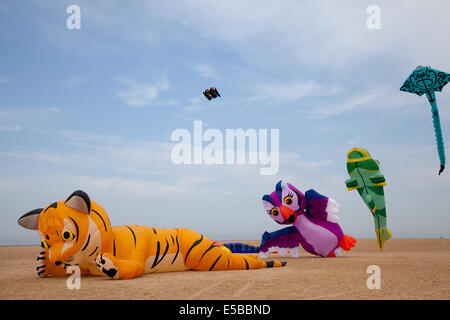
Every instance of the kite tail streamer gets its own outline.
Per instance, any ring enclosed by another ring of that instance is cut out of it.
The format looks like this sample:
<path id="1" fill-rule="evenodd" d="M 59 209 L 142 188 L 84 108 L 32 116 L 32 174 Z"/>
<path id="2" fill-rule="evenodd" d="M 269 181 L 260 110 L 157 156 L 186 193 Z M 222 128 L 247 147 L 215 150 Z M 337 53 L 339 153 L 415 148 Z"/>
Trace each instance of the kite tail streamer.
<path id="1" fill-rule="evenodd" d="M 259 253 L 260 249 L 259 247 L 254 246 L 242 243 L 225 243 L 222 245 L 226 247 L 233 253 Z"/>
<path id="2" fill-rule="evenodd" d="M 431 105 L 432 110 L 432 114 L 433 124 L 435 132 L 437 147 L 441 167 L 439 172 L 439 176 L 441 174 L 445 167 L 445 159 L 444 144 L 442 134 L 440 121 L 439 114 L 436 103 L 434 95 L 434 92 L 432 92 L 431 96 L 431 100 L 429 96 L 429 101 Z"/>

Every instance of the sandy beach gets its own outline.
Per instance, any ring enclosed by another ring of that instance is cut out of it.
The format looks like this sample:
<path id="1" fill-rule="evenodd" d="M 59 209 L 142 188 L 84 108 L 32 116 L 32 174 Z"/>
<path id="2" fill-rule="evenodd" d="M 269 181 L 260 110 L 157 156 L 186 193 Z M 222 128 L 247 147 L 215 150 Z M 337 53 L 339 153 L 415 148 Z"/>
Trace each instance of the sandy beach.
<path id="1" fill-rule="evenodd" d="M 359 239 L 355 248 L 338 258 L 319 258 L 302 252 L 301 258 L 280 257 L 272 253 L 270 258 L 288 262 L 284 268 L 263 269 L 255 270 L 205 272 L 193 271 L 147 274 L 141 277 L 129 280 L 112 280 L 105 277 L 93 276 L 82 276 L 80 289 L 69 290 L 66 285 L 67 277 L 53 277 L 41 279 L 36 274 L 36 257 L 41 249 L 37 246 L 0 247 L 0 299 L 155 299 L 174 300 L 183 299 L 270 300 L 329 299 L 333 300 L 350 299 L 450 299 L 450 239 L 392 239 L 387 242 L 383 251 L 378 250 L 375 239 Z M 367 289 L 367 278 L 372 275 L 367 272 L 367 268 L 372 265 L 379 266 L 381 273 L 381 289 Z M 259 241 L 240 241 L 258 246 Z"/>

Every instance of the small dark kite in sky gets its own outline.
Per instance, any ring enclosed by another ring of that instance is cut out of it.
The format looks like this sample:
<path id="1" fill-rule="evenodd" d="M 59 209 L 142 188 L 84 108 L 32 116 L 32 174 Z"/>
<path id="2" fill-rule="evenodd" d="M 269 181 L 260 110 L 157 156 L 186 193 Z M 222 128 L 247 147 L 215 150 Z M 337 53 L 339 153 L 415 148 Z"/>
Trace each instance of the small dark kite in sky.
<path id="1" fill-rule="evenodd" d="M 220 95 L 216 88 L 212 87 L 208 89 L 207 89 L 203 92 L 204 96 L 209 100 L 219 97 L 220 97 Z"/>

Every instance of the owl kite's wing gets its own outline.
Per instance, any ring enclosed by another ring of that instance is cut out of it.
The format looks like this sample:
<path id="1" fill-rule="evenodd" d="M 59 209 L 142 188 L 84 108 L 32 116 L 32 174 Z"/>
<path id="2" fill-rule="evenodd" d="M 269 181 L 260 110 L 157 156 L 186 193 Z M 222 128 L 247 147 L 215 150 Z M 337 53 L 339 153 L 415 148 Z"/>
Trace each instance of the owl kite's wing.
<path id="1" fill-rule="evenodd" d="M 299 234 L 297 230 L 294 226 L 290 226 L 271 233 L 266 231 L 262 236 L 260 248 L 260 253 L 268 253 L 272 249 L 278 250 L 279 249 L 291 249 L 299 247 Z"/>
<path id="2" fill-rule="evenodd" d="M 323 195 L 322 195 L 313 189 L 311 189 L 305 192 L 305 196 L 307 204 L 306 209 L 306 214 L 310 217 L 314 219 L 324 220 L 335 223 L 339 222 L 338 212 L 339 214 L 339 204 L 334 200 Z"/>

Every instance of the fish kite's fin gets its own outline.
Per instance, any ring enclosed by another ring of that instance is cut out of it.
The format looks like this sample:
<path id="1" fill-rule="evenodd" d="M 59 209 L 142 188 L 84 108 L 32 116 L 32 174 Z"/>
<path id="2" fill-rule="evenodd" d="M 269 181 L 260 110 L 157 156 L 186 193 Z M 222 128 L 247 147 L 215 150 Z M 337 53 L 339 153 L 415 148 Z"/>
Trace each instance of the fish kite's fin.
<path id="1" fill-rule="evenodd" d="M 369 178 L 370 180 L 373 184 L 373 186 L 385 186 L 387 184 L 385 179 L 384 175 L 380 173 L 378 173 L 371 175 Z"/>
<path id="2" fill-rule="evenodd" d="M 352 177 L 346 180 L 345 181 L 346 187 L 347 185 L 348 191 L 350 191 L 356 189 L 358 186 L 357 179 Z"/>

